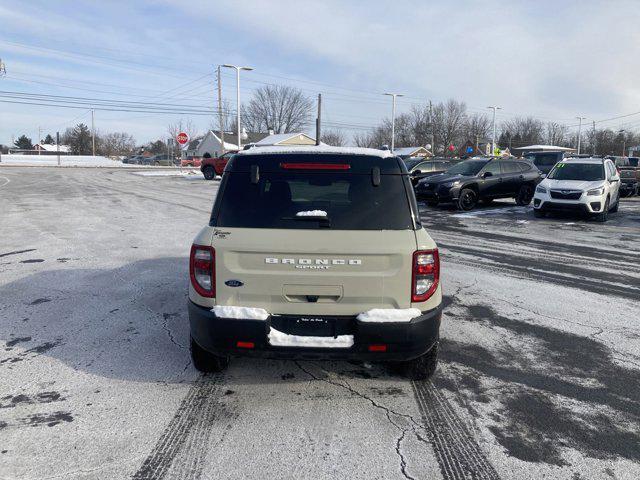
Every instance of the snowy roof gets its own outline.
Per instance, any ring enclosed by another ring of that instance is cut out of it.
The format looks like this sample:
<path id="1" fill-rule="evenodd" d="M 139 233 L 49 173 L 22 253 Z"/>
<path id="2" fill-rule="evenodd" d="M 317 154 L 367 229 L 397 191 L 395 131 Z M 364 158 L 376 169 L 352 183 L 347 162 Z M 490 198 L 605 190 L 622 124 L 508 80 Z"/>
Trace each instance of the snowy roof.
<path id="1" fill-rule="evenodd" d="M 394 149 L 394 153 L 399 156 L 411 156 L 417 152 L 423 150 L 427 153 L 431 153 L 429 150 L 424 147 L 420 146 L 416 147 L 410 147 L 396 148 Z"/>
<path id="2" fill-rule="evenodd" d="M 532 145 L 528 146 L 515 148 L 512 150 L 529 150 L 534 151 L 532 150 L 545 151 L 575 151 L 575 149 L 566 147 L 555 146 L 551 145 Z"/>
<path id="3" fill-rule="evenodd" d="M 58 145 L 52 144 L 37 144 L 36 147 L 39 147 L 41 150 L 49 152 L 57 152 L 58 150 Z M 71 148 L 67 145 L 61 145 L 63 144 L 59 145 L 59 151 L 62 152 L 69 152 Z"/>
<path id="4" fill-rule="evenodd" d="M 324 144 L 318 146 L 312 145 L 298 146 L 294 145 L 274 146 L 266 146 L 258 148 L 252 148 L 240 151 L 237 155 L 272 154 L 293 154 L 297 153 L 312 154 L 324 154 L 359 155 L 375 156 L 383 158 L 395 156 L 388 150 L 381 150 L 368 148 L 354 147 L 337 147 Z"/>
<path id="5" fill-rule="evenodd" d="M 302 133 L 285 133 L 283 134 L 276 134 L 270 135 L 262 139 L 255 143 L 255 145 L 260 147 L 264 146 L 277 145 L 280 143 L 288 140 L 298 136 L 304 136 L 312 140 L 316 140 L 306 134 Z"/>

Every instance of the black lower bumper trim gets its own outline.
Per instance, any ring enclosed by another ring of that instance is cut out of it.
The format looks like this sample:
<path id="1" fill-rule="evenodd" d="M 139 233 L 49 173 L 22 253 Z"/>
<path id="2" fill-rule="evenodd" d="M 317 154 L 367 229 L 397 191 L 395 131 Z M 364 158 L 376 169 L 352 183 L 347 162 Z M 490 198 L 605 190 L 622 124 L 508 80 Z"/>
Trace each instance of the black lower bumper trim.
<path id="1" fill-rule="evenodd" d="M 209 308 L 198 306 L 189 300 L 188 305 L 191 335 L 197 344 L 209 352 L 223 356 L 252 356 L 272 358 L 303 359 L 328 359 L 343 360 L 350 359 L 378 361 L 397 361 L 408 360 L 419 357 L 429 351 L 438 339 L 441 320 L 442 306 L 428 311 L 406 323 L 366 323 L 358 321 L 355 317 L 326 317 L 333 319 L 339 319 L 350 323 L 354 338 L 354 345 L 349 348 L 318 348 L 276 347 L 269 344 L 268 335 L 271 325 L 271 317 L 265 321 L 218 318 Z M 370 352 L 368 347 L 372 344 L 376 345 L 383 344 L 387 346 L 386 352 Z M 237 342 L 250 342 L 255 346 L 251 349 L 237 348 Z"/>

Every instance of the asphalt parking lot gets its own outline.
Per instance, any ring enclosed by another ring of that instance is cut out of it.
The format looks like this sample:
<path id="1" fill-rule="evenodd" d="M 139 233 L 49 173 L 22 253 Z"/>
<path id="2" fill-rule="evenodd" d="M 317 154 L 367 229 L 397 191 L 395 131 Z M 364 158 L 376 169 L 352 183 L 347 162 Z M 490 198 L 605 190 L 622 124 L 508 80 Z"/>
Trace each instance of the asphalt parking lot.
<path id="1" fill-rule="evenodd" d="M 446 306 L 442 328 L 442 361 L 432 382 L 408 382 L 379 364 L 236 359 L 225 374 L 202 376 L 192 367 L 189 356 L 186 307 L 190 240 L 207 221 L 218 182 L 206 182 L 200 177 L 144 177 L 124 170 L 32 168 L 2 168 L 0 180 L 0 479 L 336 478 L 363 479 L 640 479 L 640 197 L 625 200 L 606 224 L 566 217 L 534 219 L 531 208 L 504 201 L 463 214 L 447 207 L 421 209 L 422 221 L 441 249 Z"/>

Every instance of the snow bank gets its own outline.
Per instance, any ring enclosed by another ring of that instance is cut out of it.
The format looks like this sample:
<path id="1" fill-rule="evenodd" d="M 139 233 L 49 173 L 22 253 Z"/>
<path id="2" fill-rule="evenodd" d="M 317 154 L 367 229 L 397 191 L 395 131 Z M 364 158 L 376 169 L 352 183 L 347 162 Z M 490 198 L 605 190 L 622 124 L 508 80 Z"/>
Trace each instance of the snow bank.
<path id="1" fill-rule="evenodd" d="M 265 320 L 269 317 L 269 313 L 265 310 L 260 308 L 231 306 L 214 306 L 211 310 L 216 316 L 221 318 L 255 320 Z"/>
<path id="2" fill-rule="evenodd" d="M 408 309 L 374 309 L 361 313 L 357 316 L 357 320 L 368 323 L 393 323 L 408 322 L 412 320 L 412 319 L 421 315 L 421 311 L 416 308 L 410 308 Z"/>
<path id="3" fill-rule="evenodd" d="M 132 167 L 136 165 L 122 164 L 121 161 L 112 160 L 108 158 L 100 156 L 87 156 L 65 155 L 60 155 L 60 166 L 102 167 Z M 48 166 L 58 166 L 57 155 L 29 155 L 3 154 L 1 157 L 0 165 Z"/>
<path id="4" fill-rule="evenodd" d="M 327 217 L 327 212 L 322 210 L 312 210 L 310 211 L 301 211 L 296 213 L 297 218 L 298 217 Z"/>
<path id="5" fill-rule="evenodd" d="M 271 327 L 268 336 L 270 345 L 275 346 L 287 347 L 326 348 L 348 348 L 352 347 L 354 343 L 354 339 L 353 335 L 342 335 L 335 337 L 325 337 L 303 336 L 292 335 L 281 332 Z"/>

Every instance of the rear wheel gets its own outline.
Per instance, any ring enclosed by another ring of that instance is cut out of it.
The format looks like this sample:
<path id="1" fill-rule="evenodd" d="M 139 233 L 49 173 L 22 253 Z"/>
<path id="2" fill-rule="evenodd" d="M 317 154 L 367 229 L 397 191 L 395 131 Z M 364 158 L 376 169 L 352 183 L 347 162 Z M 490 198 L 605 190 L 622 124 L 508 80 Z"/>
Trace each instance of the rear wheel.
<path id="1" fill-rule="evenodd" d="M 415 359 L 406 362 L 402 362 L 401 365 L 402 372 L 404 376 L 411 380 L 427 380 L 434 374 L 437 367 L 438 347 L 438 342 L 436 342 L 429 352 Z"/>
<path id="2" fill-rule="evenodd" d="M 516 197 L 516 201 L 517 205 L 522 206 L 526 206 L 530 204 L 532 200 L 534 193 L 534 188 L 530 185 L 526 184 L 521 186 Z"/>
<path id="3" fill-rule="evenodd" d="M 213 180 L 215 177 L 215 171 L 213 167 L 209 166 L 208 166 L 203 169 L 203 174 L 205 179 L 208 180 Z"/>
<path id="4" fill-rule="evenodd" d="M 194 367 L 201 372 L 210 373 L 216 373 L 225 370 L 229 364 L 229 359 L 226 357 L 222 357 L 211 353 L 201 348 L 192 337 L 190 339 L 191 355 Z"/>
<path id="5" fill-rule="evenodd" d="M 475 191 L 468 188 L 464 188 L 460 193 L 458 201 L 458 209 L 466 211 L 472 210 L 476 206 L 478 201 L 478 197 Z"/>

